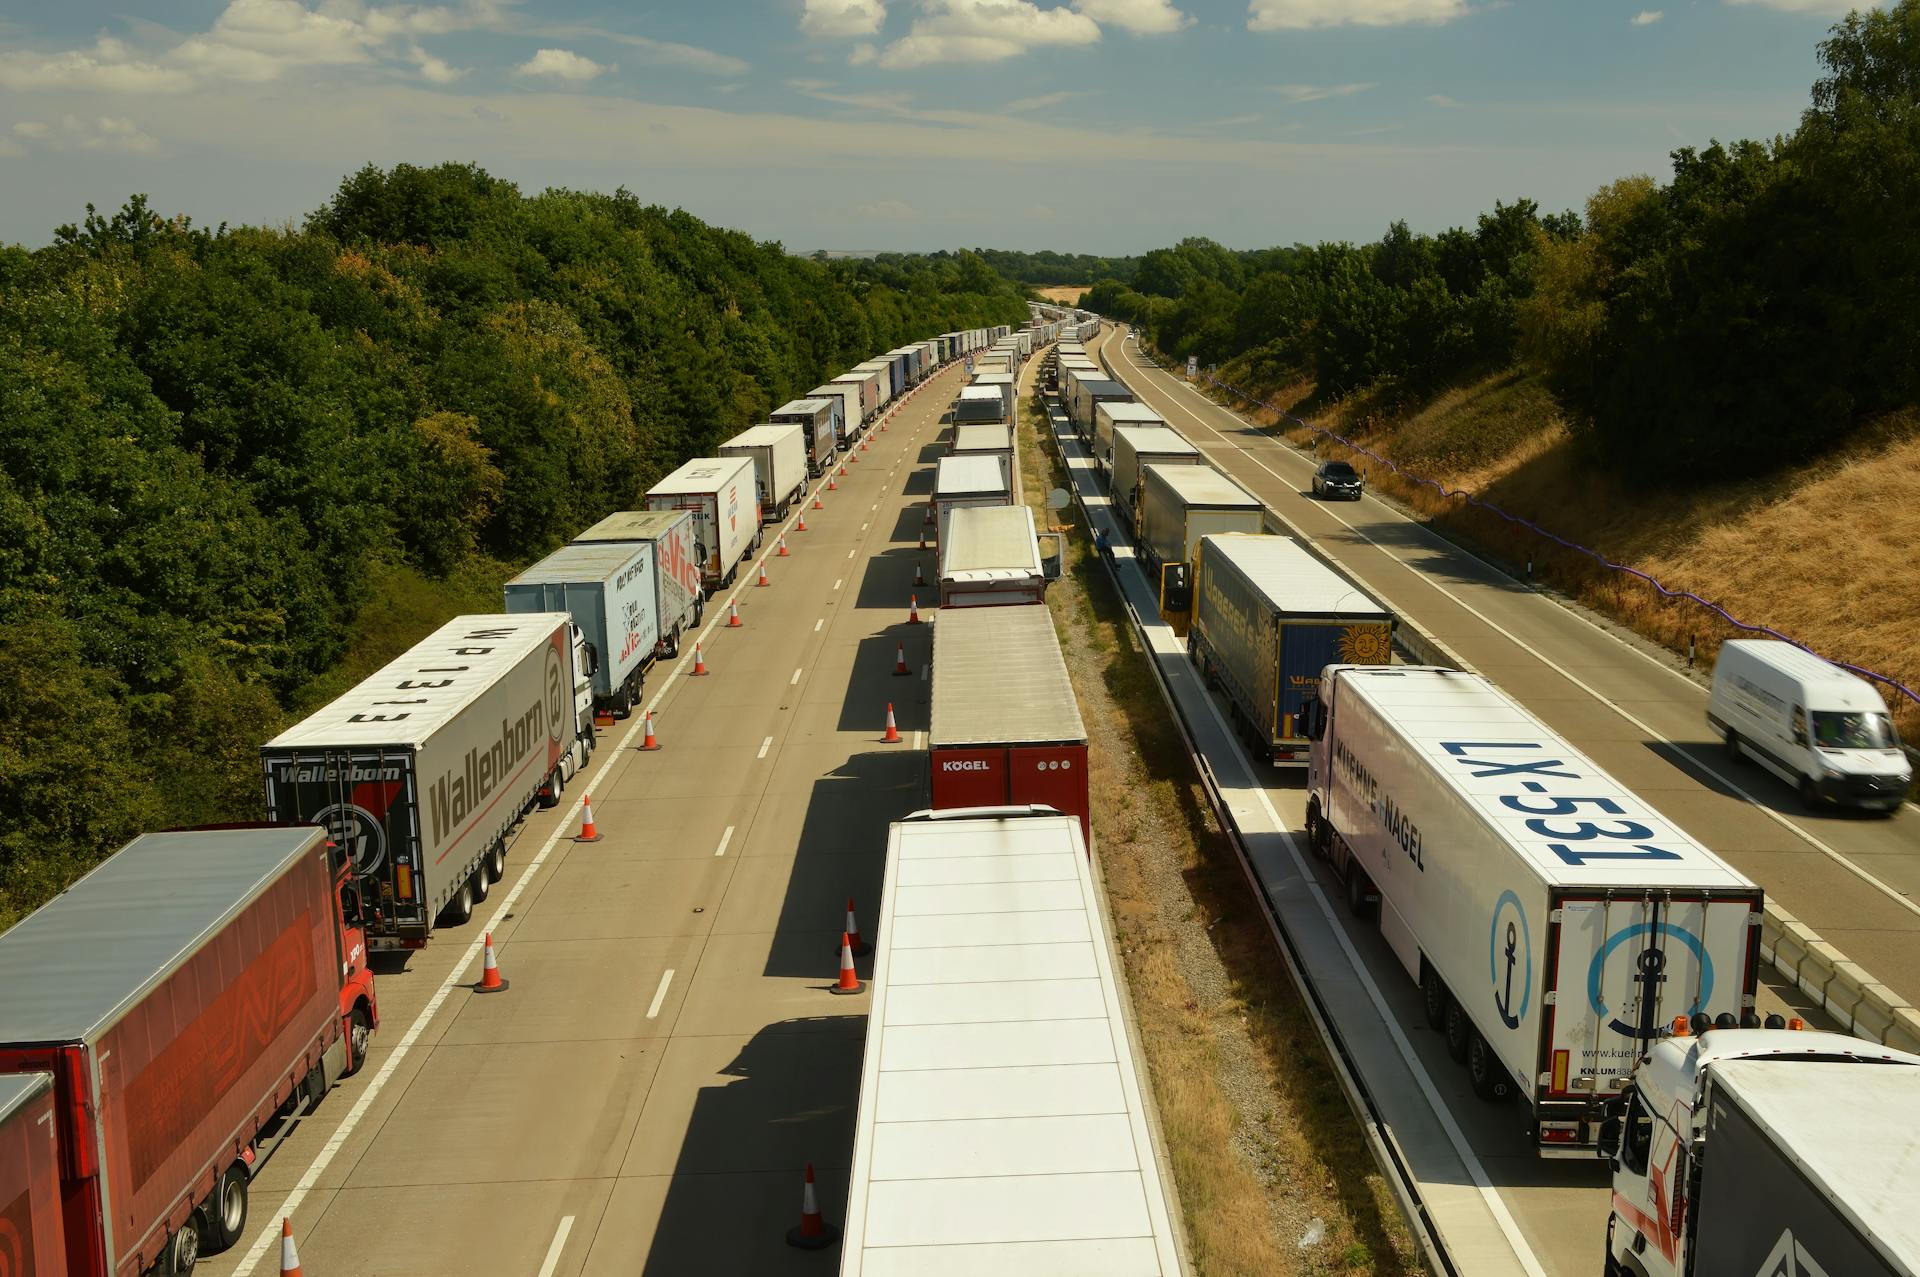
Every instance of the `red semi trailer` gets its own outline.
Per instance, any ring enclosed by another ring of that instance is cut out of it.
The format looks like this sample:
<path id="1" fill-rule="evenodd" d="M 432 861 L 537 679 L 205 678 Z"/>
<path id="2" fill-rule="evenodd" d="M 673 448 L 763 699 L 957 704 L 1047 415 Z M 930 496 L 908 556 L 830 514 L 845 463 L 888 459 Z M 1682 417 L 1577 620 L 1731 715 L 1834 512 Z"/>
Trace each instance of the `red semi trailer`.
<path id="1" fill-rule="evenodd" d="M 231 1247 L 245 1229 L 249 1179 L 302 1112 L 309 1111 L 338 1079 L 360 1066 L 378 1016 L 350 867 L 319 826 L 257 826 L 144 834 L 0 938 L 0 1075 L 51 1074 L 53 1131 L 67 1273 L 87 1277 L 190 1272 L 201 1253 Z"/>
<path id="2" fill-rule="evenodd" d="M 67 1272 L 60 1198 L 52 1076 L 43 1072 L 0 1078 L 0 1274 L 11 1277 L 56 1277 Z"/>
<path id="3" fill-rule="evenodd" d="M 942 609 L 934 628 L 931 723 L 928 735 L 933 809 L 1042 805 L 1079 818 L 1084 838 L 1091 847 L 1086 734 L 1048 609 L 1039 605 Z"/>

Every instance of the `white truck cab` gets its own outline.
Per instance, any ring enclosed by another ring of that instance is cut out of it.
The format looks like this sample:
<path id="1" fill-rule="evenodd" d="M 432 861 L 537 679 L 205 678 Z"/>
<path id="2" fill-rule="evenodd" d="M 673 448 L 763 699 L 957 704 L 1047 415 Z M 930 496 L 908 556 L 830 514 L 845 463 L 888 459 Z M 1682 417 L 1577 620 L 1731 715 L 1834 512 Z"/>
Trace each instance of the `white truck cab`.
<path id="1" fill-rule="evenodd" d="M 1778 640 L 1741 640 L 1723 642 L 1716 660 L 1708 713 L 1709 724 L 1721 735 L 1731 758 L 1749 758 L 1798 789 L 1807 806 L 1845 805 L 1892 814 L 1900 807 L 1912 782 L 1911 770 L 1884 700 L 1869 682 L 1795 645 Z"/>

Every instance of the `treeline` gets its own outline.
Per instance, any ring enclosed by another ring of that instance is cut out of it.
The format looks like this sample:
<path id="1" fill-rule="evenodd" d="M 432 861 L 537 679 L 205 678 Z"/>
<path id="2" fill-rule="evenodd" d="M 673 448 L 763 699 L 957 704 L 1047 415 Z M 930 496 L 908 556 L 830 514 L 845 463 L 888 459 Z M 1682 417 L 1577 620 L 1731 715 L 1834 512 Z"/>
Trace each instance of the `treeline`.
<path id="1" fill-rule="evenodd" d="M 819 264 L 632 196 L 553 190 L 530 196 L 470 165 L 359 171 L 300 229 L 204 228 L 159 216 L 138 196 L 116 213 L 60 228 L 48 248 L 0 250 L 0 922 L 40 899 L 139 829 L 249 817 L 258 805 L 257 744 L 278 726 L 289 700 L 342 657 L 376 568 L 399 563 L 432 579 L 480 555 L 522 563 L 635 498 L 659 476 L 831 375 L 904 341 L 947 329 L 1024 321 L 1023 291 L 973 257 Z"/>
<path id="2" fill-rule="evenodd" d="M 1857 12 L 1835 26 L 1818 51 L 1824 70 L 1798 128 L 1788 137 L 1676 150 L 1669 182 L 1634 176 L 1601 188 L 1581 213 L 1542 214 L 1531 200 L 1498 205 L 1475 224 L 1428 236 L 1397 222 L 1373 245 L 1320 244 L 1237 254 L 1200 239 L 1145 255 L 1131 281 L 1103 281 L 1086 304 L 1143 325 L 1168 354 L 1235 365 L 1264 386 L 1311 379 L 1322 398 L 1363 390 L 1418 396 L 1518 360 L 1543 374 L 1577 427 L 1609 465 L 1655 484 L 1685 484 L 1697 474 L 1760 474 L 1825 451 L 1867 422 L 1920 399 L 1920 309 L 1912 301 L 1920 274 L 1920 0 L 1904 0 L 1886 11 Z"/>
<path id="3" fill-rule="evenodd" d="M 1132 257 L 1112 257 L 1045 250 L 1033 252 L 977 248 L 972 251 L 987 265 L 1000 274 L 1016 281 L 1041 287 L 1061 285 L 1091 285 L 1104 279 L 1127 283 L 1133 279 L 1140 259 Z"/>

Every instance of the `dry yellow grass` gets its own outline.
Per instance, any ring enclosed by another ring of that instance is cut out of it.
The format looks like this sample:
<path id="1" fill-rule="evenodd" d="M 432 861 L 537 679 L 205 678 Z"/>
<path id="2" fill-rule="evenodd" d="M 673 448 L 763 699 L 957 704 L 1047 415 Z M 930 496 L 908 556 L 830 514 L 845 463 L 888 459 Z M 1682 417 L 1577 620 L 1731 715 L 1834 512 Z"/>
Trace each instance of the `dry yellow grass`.
<path id="1" fill-rule="evenodd" d="M 1049 301 L 1068 306 L 1076 306 L 1087 290 L 1087 286 L 1077 285 L 1057 286 L 1038 287 L 1034 290 L 1041 297 Z"/>
<path id="2" fill-rule="evenodd" d="M 1214 822 L 1150 671 L 1081 526 L 1074 528 L 1064 573 L 1048 597 L 1090 737 L 1090 775 L 1099 860 L 1195 1270 L 1204 1277 L 1407 1274 L 1420 1271 L 1404 1222 L 1375 1168 L 1308 1016 L 1284 970 L 1229 845 Z M 1045 522 L 1044 493 L 1067 482 L 1052 453 L 1040 446 L 1030 418 L 1021 442 L 1029 499 Z M 1298 1240 L 1316 1217 L 1325 1224 L 1325 1240 L 1302 1249 Z"/>

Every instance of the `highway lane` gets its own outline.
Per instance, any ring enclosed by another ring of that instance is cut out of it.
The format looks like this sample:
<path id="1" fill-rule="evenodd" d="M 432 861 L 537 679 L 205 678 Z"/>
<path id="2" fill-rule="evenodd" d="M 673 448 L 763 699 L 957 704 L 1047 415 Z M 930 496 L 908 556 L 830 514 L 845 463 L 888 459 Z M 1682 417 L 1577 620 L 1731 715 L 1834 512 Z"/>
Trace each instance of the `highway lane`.
<path id="1" fill-rule="evenodd" d="M 1891 819 L 1805 812 L 1792 790 L 1751 764 L 1729 764 L 1704 721 L 1706 690 L 1670 664 L 1625 642 L 1447 541 L 1370 495 L 1357 503 L 1325 503 L 1310 497 L 1312 461 L 1143 359 L 1120 327 L 1108 327 L 1096 344 L 1141 396 L 1292 528 L 1329 552 L 1364 586 L 1495 681 L 1697 838 L 1747 873 L 1778 903 L 1910 1002 L 1920 998 L 1920 814 L 1910 804 Z"/>
<path id="2" fill-rule="evenodd" d="M 743 629 L 725 628 L 725 594 L 710 603 L 702 640 L 709 677 L 691 678 L 691 646 L 676 668 L 648 678 L 662 751 L 639 752 L 639 718 L 604 734 L 588 774 L 603 842 L 577 844 L 579 780 L 559 810 L 529 816 L 509 858 L 508 874 L 468 927 L 443 931 L 404 967 L 378 973 L 384 1020 L 366 1069 L 330 1096 L 256 1179 L 247 1245 L 203 1262 L 212 1275 L 277 1271 L 277 1220 L 289 1202 L 305 1266 L 334 1277 L 350 1274 L 669 1274 L 822 1271 L 822 1257 L 788 1248 L 783 1234 L 798 1221 L 802 1166 L 814 1163 L 827 1218 L 842 1215 L 867 999 L 830 994 L 845 903 L 877 899 L 888 822 L 925 803 L 926 681 L 893 676 L 896 641 L 917 673 L 930 656 L 930 627 L 905 624 L 916 550 L 940 415 L 965 376 L 953 367 L 933 378 L 870 443 L 779 558 L 769 529 L 766 590 L 744 569 L 736 589 Z M 508 992 L 476 996 L 478 934 L 491 924 Z M 881 744 L 887 702 L 893 701 L 906 744 Z"/>

